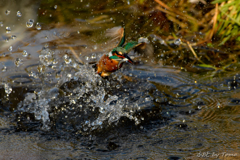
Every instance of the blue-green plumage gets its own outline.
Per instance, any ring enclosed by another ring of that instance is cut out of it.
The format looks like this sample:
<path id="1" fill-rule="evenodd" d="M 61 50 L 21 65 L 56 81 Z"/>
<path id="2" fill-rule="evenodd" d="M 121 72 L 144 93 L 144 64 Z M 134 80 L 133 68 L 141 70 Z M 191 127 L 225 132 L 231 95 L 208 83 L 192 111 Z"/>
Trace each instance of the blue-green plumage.
<path id="1" fill-rule="evenodd" d="M 114 49 L 110 52 L 122 55 L 125 54 L 129 53 L 130 51 L 136 47 L 140 46 L 141 45 L 145 43 L 139 43 L 135 41 L 133 41 L 129 42 L 124 45 L 125 41 L 125 33 L 124 28 L 120 28 L 119 31 L 119 32 L 118 36 L 120 37 L 120 41 L 117 46 L 118 47 L 112 48 Z"/>
<path id="2" fill-rule="evenodd" d="M 120 43 L 119 41 L 118 47 L 122 47 L 125 42 L 125 29 L 123 27 L 123 32 L 121 36 Z"/>
<path id="3" fill-rule="evenodd" d="M 120 40 L 118 44 L 115 48 L 111 49 L 113 50 L 107 54 L 104 54 L 101 58 L 96 66 L 97 66 L 97 73 L 101 75 L 102 77 L 106 77 L 110 75 L 110 73 L 111 73 L 121 68 L 122 67 L 122 63 L 127 62 L 134 63 L 132 59 L 127 55 L 131 50 L 139 46 L 141 46 L 145 44 L 145 42 L 141 42 L 139 43 L 135 41 L 132 41 L 125 44 L 125 35 L 124 28 L 120 27 L 115 27 L 113 28 L 108 30 L 107 32 L 107 36 L 114 38 L 112 39 L 116 39 L 120 38 Z"/>

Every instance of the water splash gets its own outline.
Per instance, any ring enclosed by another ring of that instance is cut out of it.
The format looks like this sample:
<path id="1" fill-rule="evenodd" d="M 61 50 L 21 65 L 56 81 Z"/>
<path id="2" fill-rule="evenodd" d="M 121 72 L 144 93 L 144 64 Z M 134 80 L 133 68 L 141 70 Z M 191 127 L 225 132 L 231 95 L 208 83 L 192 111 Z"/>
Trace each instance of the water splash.
<path id="1" fill-rule="evenodd" d="M 9 86 L 9 84 L 5 83 L 4 84 L 5 94 L 6 92 L 7 96 L 12 92 L 12 87 Z"/>
<path id="2" fill-rule="evenodd" d="M 34 20 L 33 19 L 29 19 L 26 23 L 26 27 L 29 28 L 33 27 Z"/>
<path id="3" fill-rule="evenodd" d="M 17 57 L 14 63 L 16 66 L 17 67 L 18 67 L 23 64 L 22 61 L 22 59 L 18 58 Z"/>
<path id="4" fill-rule="evenodd" d="M 12 46 L 9 46 L 8 50 L 11 52 L 12 52 L 13 48 Z"/>
<path id="5" fill-rule="evenodd" d="M 41 30 L 41 26 L 39 22 L 36 23 L 36 28 L 37 30 Z"/>
<path id="6" fill-rule="evenodd" d="M 49 110 L 49 99 L 46 98 L 48 97 L 45 97 L 46 92 L 42 91 L 41 91 L 37 93 L 27 93 L 24 100 L 20 103 L 19 102 L 19 107 L 18 107 L 20 111 L 31 113 L 35 113 L 34 114 L 36 120 L 41 120 L 43 124 L 42 129 L 47 130 L 49 129 L 49 121 L 50 123 L 48 108 Z"/>
<path id="7" fill-rule="evenodd" d="M 2 69 L 2 72 L 6 72 L 7 71 L 7 67 L 4 65 Z"/>
<path id="8" fill-rule="evenodd" d="M 99 75 L 97 75 L 92 67 L 87 65 L 81 65 L 75 62 L 73 58 L 66 54 L 60 59 L 56 59 L 54 51 L 47 48 L 43 48 L 39 56 L 40 64 L 38 67 L 38 75 L 42 82 L 42 88 L 34 91 L 34 93 L 28 93 L 23 101 L 17 106 L 21 112 L 33 113 L 35 115 L 35 119 L 42 121 L 42 129 L 46 130 L 51 129 L 53 122 L 51 122 L 51 116 L 56 117 L 52 119 L 56 123 L 63 123 L 65 126 L 66 121 L 72 119 L 77 127 L 76 127 L 84 132 L 88 132 L 111 125 L 116 125 L 121 118 L 122 117 L 126 117 L 134 121 L 137 126 L 141 121 L 134 115 L 139 108 L 138 104 L 141 104 L 144 100 L 141 98 L 133 103 L 128 96 L 123 93 L 117 92 L 121 89 L 122 77 L 118 76 L 116 81 L 117 85 L 110 81 L 102 79 Z M 51 81 L 55 81 L 52 87 L 45 85 Z M 116 89 L 111 93 L 108 92 L 114 88 Z M 61 113 L 63 115 L 60 121 L 60 115 L 57 115 Z M 125 87 L 124 92 L 128 92 L 126 88 Z M 149 97 L 146 102 L 151 100 Z"/>
<path id="9" fill-rule="evenodd" d="M 19 11 L 17 11 L 17 17 L 21 17 L 22 15 L 23 14 Z"/>
<path id="10" fill-rule="evenodd" d="M 8 26 L 6 26 L 6 33 L 11 33 L 11 28 Z"/>
<path id="11" fill-rule="evenodd" d="M 27 51 L 25 50 L 23 50 L 22 55 L 23 57 L 27 57 L 28 55 Z"/>
<path id="12" fill-rule="evenodd" d="M 39 56 L 40 61 L 43 65 L 48 66 L 52 64 L 53 64 L 54 60 L 54 53 L 55 55 L 54 51 L 51 50 L 47 48 L 44 48 L 41 52 L 41 54 Z"/>
<path id="13" fill-rule="evenodd" d="M 6 10 L 5 13 L 5 15 L 9 15 L 11 11 L 10 10 Z"/>

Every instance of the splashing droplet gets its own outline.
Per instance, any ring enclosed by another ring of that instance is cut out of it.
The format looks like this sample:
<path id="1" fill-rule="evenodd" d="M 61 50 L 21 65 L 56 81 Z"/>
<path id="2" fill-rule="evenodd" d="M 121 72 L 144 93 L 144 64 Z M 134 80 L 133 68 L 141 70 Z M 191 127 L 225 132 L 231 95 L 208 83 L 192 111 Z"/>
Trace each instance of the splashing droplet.
<path id="1" fill-rule="evenodd" d="M 13 35 L 11 37 L 12 40 L 16 39 L 16 37 L 17 36 Z"/>
<path id="2" fill-rule="evenodd" d="M 87 55 L 85 58 L 88 62 L 89 58 Z"/>
<path id="3" fill-rule="evenodd" d="M 57 9 L 57 5 L 54 5 L 54 9 Z"/>
<path id="4" fill-rule="evenodd" d="M 41 30 L 41 26 L 39 22 L 36 23 L 36 28 L 37 30 Z"/>
<path id="5" fill-rule="evenodd" d="M 91 59 L 94 59 L 92 60 L 96 59 L 96 53 L 94 53 L 91 55 Z"/>
<path id="6" fill-rule="evenodd" d="M 6 29 L 6 33 L 10 33 L 11 32 L 11 28 L 7 26 Z"/>
<path id="7" fill-rule="evenodd" d="M 17 11 L 17 17 L 21 17 L 22 15 L 23 14 L 19 11 Z"/>
<path id="8" fill-rule="evenodd" d="M 52 64 L 53 64 L 54 60 L 54 55 L 55 53 L 51 50 L 47 48 L 48 49 L 44 49 L 42 50 L 40 56 L 39 54 L 40 62 L 46 66 L 48 66 Z"/>
<path id="9" fill-rule="evenodd" d="M 70 64 L 72 62 L 71 58 L 67 55 L 64 55 L 64 60 L 66 64 Z"/>
<path id="10" fill-rule="evenodd" d="M 10 14 L 10 10 L 6 10 L 5 13 L 5 15 L 9 15 Z"/>
<path id="11" fill-rule="evenodd" d="M 23 57 L 27 57 L 28 55 L 27 51 L 25 50 L 24 49 L 22 53 Z"/>
<path id="12" fill-rule="evenodd" d="M 28 28 L 34 27 L 33 26 L 34 20 L 30 19 L 28 20 L 30 21 L 26 22 L 27 29 Z"/>
<path id="13" fill-rule="evenodd" d="M 11 52 L 12 50 L 12 46 L 10 46 L 8 50 Z"/>
<path id="14" fill-rule="evenodd" d="M 20 58 L 16 58 L 15 63 L 16 67 L 18 67 L 22 64 L 22 60 Z"/>
<path id="15" fill-rule="evenodd" d="M 95 45 L 93 47 L 94 50 L 97 50 L 98 47 Z"/>
<path id="16" fill-rule="evenodd" d="M 7 71 L 7 67 L 5 65 L 2 69 L 2 72 L 6 72 Z"/>
<path id="17" fill-rule="evenodd" d="M 12 92 L 12 88 L 6 83 L 7 84 L 4 84 L 5 93 L 8 95 Z"/>
<path id="18" fill-rule="evenodd" d="M 179 46 L 181 43 L 181 39 L 176 39 L 174 42 L 174 44 Z"/>
<path id="19" fill-rule="evenodd" d="M 145 100 L 145 102 L 147 102 L 151 101 L 151 98 L 150 97 L 146 97 Z"/>

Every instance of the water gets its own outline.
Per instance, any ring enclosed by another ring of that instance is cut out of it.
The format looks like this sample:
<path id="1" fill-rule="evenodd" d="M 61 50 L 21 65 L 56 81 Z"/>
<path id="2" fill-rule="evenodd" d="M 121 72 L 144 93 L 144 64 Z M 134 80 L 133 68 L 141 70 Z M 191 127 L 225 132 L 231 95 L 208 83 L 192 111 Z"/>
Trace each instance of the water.
<path id="1" fill-rule="evenodd" d="M 157 58 L 158 53 L 140 56 L 134 53 L 129 54 L 139 63 L 135 65 L 125 64 L 123 68 L 115 73 L 108 79 L 103 79 L 97 75 L 89 62 L 97 61 L 103 53 L 108 53 L 116 44 L 106 38 L 104 32 L 117 24 L 112 23 L 113 18 L 118 23 L 113 14 L 107 12 L 105 17 L 94 18 L 90 11 L 82 12 L 81 18 L 75 15 L 76 11 L 72 12 L 77 20 L 72 21 L 71 25 L 66 22 L 62 24 L 48 23 L 49 15 L 52 14 L 52 21 L 57 19 L 55 12 L 61 9 L 63 3 L 55 3 L 49 6 L 43 3 L 37 8 L 42 15 L 38 19 L 24 15 L 24 10 L 9 8 L 10 14 L 4 16 L 13 16 L 24 19 L 13 26 L 8 24 L 11 28 L 11 34 L 17 35 L 15 40 L 4 43 L 0 52 L 1 57 L 0 118 L 0 159 L 17 159 L 21 157 L 31 159 L 79 159 L 83 158 L 94 159 L 193 159 L 201 158 L 224 159 L 228 153 L 230 158 L 239 158 L 239 105 L 240 99 L 239 94 L 239 76 L 237 71 L 231 72 L 217 79 L 206 79 L 207 74 L 190 72 L 178 66 L 163 65 L 164 61 Z M 151 38 L 146 39 L 144 34 L 140 36 L 133 32 L 126 40 L 144 37 L 138 40 L 151 42 Z M 28 30 L 25 22 L 31 22 L 37 27 L 32 27 Z M 94 4 L 83 1 L 84 5 L 95 9 Z M 15 14 L 18 10 L 22 13 L 21 18 Z M 157 43 L 161 44 L 163 39 L 154 39 Z M 130 26 L 126 29 L 128 34 L 132 30 Z M 42 8 L 49 8 L 53 9 L 46 12 Z M 6 35 L 4 22 L 4 30 L 0 33 Z M 127 5 L 132 5 L 132 1 L 127 1 Z M 86 64 L 82 65 L 78 58 Z M 66 15 L 65 20 L 69 20 Z M 134 30 L 139 30 L 137 26 Z M 23 30 L 25 34 L 20 34 Z"/>

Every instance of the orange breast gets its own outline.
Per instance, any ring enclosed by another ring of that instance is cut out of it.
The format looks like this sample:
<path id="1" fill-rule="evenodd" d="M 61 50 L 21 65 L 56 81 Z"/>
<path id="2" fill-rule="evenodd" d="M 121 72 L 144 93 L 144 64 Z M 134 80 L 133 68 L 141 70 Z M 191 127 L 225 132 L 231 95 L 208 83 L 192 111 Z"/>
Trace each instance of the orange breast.
<path id="1" fill-rule="evenodd" d="M 105 55 L 103 55 L 99 61 L 97 65 L 97 73 L 104 72 L 113 72 L 117 70 L 118 68 L 118 61 L 111 59 L 109 59 L 109 57 Z"/>

